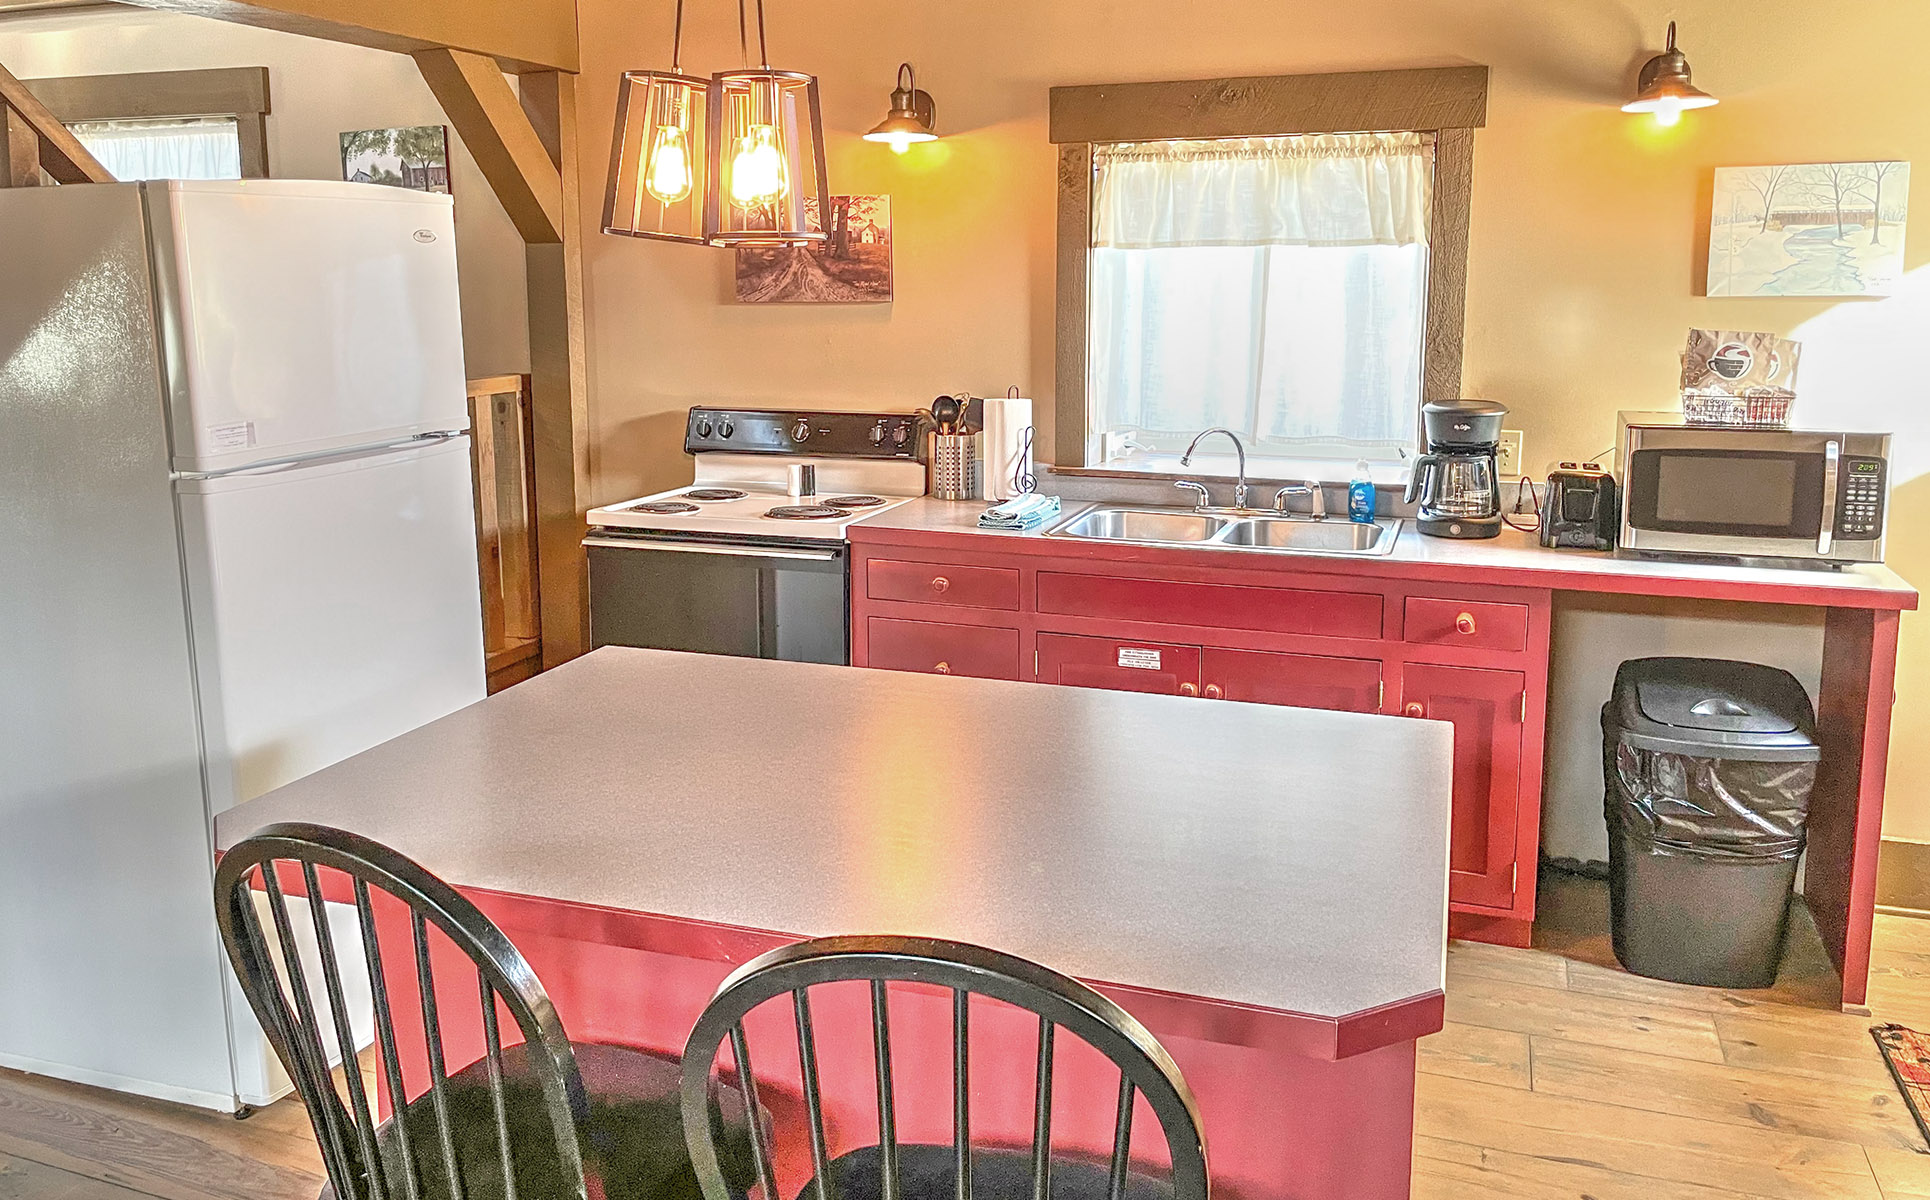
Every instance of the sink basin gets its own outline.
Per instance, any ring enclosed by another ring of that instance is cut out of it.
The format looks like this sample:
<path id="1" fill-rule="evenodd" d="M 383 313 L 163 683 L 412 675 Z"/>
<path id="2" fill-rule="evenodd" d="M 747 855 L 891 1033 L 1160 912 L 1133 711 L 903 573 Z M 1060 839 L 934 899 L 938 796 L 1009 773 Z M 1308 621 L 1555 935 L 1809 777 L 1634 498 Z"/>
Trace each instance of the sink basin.
<path id="1" fill-rule="evenodd" d="M 1229 523 L 1227 518 L 1178 510 L 1165 511 L 1153 509 L 1100 508 L 1087 513 L 1055 532 L 1059 536 L 1078 538 L 1140 542 L 1205 543 Z"/>
<path id="2" fill-rule="evenodd" d="M 1265 549 L 1370 555 L 1381 555 L 1391 552 L 1397 525 L 1367 524 L 1350 521 L 1322 520 L 1307 521 L 1278 518 L 1260 517 L 1240 520 L 1233 523 L 1215 538 L 1217 544 Z"/>
<path id="3" fill-rule="evenodd" d="M 1394 519 L 1364 525 L 1343 519 L 1299 520 L 1266 514 L 1199 512 L 1189 510 L 1099 506 L 1050 531 L 1050 537 L 1168 545 L 1194 545 L 1223 550 L 1351 556 L 1382 556 L 1391 553 L 1402 522 Z"/>

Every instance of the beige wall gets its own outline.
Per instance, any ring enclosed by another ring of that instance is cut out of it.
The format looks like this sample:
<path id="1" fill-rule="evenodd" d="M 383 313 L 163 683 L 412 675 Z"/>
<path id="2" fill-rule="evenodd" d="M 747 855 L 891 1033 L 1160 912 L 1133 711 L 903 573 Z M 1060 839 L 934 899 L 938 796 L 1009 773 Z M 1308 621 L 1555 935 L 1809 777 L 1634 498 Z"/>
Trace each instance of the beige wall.
<path id="1" fill-rule="evenodd" d="M 184 15 L 128 9 L 103 9 L 0 19 L 0 62 L 22 78 L 263 65 L 269 69 L 272 112 L 268 119 L 268 154 L 272 176 L 340 180 L 339 133 L 350 130 L 447 122 L 408 56 Z M 471 158 L 452 132 L 452 162 L 466 365 L 470 377 L 526 372 L 528 356 L 523 243 Z"/>
<path id="2" fill-rule="evenodd" d="M 727 253 L 593 236 L 588 247 L 598 497 L 609 499 L 675 483 L 689 472 L 678 446 L 682 409 L 697 400 L 903 407 L 959 387 L 987 394 L 1014 384 L 1044 402 L 1051 394 L 1054 161 L 1044 122 L 1051 84 L 1480 63 L 1493 67 L 1489 126 L 1477 136 L 1467 333 L 1467 391 L 1509 403 L 1531 467 L 1610 446 L 1617 409 L 1669 405 L 1684 332 L 1693 325 L 1769 329 L 1806 338 L 1804 422 L 1894 429 L 1901 433 L 1891 563 L 1920 583 L 1930 581 L 1930 426 L 1921 346 L 1930 340 L 1930 187 L 1919 180 L 1904 294 L 1882 301 L 1700 299 L 1711 177 L 1714 165 L 1895 157 L 1930 166 L 1930 77 L 1920 58 L 1930 39 L 1930 4 L 1842 0 L 1823 6 L 1786 0 L 1512 0 L 1217 0 L 982 0 L 958 5 L 856 0 L 830 6 L 773 0 L 772 59 L 822 76 L 833 189 L 894 195 L 897 303 L 876 307 L 752 307 L 730 303 Z M 670 0 L 580 0 L 586 220 L 595 227 L 618 70 L 667 64 Z M 1888 832 L 1930 840 L 1930 628 L 1908 617 Z M 1615 111 L 1673 15 L 1700 82 L 1724 102 L 1668 131 Z M 856 136 L 879 118 L 899 59 L 912 59 L 936 100 L 944 141 L 901 158 Z M 703 72 L 735 63 L 736 37 L 724 5 L 693 11 L 685 65 Z"/>

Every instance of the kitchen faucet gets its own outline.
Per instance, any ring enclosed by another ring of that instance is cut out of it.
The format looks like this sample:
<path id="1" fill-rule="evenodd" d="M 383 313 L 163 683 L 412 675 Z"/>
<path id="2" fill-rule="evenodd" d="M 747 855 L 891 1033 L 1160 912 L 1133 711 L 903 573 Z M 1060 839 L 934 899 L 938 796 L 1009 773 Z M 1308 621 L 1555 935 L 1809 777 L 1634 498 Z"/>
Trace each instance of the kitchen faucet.
<path id="1" fill-rule="evenodd" d="M 1245 509 L 1248 491 L 1244 445 L 1238 435 L 1226 428 L 1214 427 L 1202 432 L 1194 438 L 1180 460 L 1180 467 L 1188 466 L 1193 453 L 1204 438 L 1213 434 L 1222 434 L 1232 440 L 1236 451 L 1238 463 L 1238 476 L 1233 499 L 1235 509 Z M 1197 488 L 1201 493 L 1200 509 L 1207 507 L 1205 490 L 1201 485 L 1183 480 L 1175 486 Z"/>

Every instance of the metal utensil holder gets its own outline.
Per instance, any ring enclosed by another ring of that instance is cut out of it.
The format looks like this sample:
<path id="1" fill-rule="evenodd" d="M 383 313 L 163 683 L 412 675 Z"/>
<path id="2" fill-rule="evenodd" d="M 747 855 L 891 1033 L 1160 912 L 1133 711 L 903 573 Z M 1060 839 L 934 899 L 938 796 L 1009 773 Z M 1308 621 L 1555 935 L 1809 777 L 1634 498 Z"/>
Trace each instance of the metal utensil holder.
<path id="1" fill-rule="evenodd" d="M 936 498 L 944 500 L 980 499 L 982 492 L 976 448 L 977 434 L 934 434 L 929 458 L 930 492 Z"/>

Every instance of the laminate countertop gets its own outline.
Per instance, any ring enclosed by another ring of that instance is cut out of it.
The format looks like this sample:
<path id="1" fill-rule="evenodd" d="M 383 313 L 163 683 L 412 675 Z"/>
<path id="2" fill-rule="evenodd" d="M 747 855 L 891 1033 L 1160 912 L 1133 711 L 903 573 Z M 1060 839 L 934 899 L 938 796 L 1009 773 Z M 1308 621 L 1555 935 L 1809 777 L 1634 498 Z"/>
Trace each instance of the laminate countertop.
<path id="1" fill-rule="evenodd" d="M 945 501 L 924 497 L 868 517 L 847 530 L 853 543 L 928 544 L 1003 553 L 1060 554 L 1078 557 L 1132 559 L 1233 569 L 1303 571 L 1546 588 L 1565 591 L 1674 596 L 1832 607 L 1911 610 L 1918 606 L 1918 591 L 1887 566 L 1874 564 L 1833 569 L 1797 566 L 1777 568 L 1625 557 L 1613 553 L 1541 547 L 1535 535 L 1506 527 L 1493 539 L 1452 539 L 1421 535 L 1412 519 L 1404 519 L 1392 551 L 1385 556 L 1321 555 L 1187 545 L 1117 543 L 1049 536 L 1049 531 L 1095 505 L 1084 501 L 1067 501 L 1060 516 L 1038 530 L 1023 532 L 981 529 L 976 523 L 986 501 Z"/>
<path id="2" fill-rule="evenodd" d="M 345 828 L 392 846 L 456 885 L 802 936 L 868 932 L 943 936 L 1014 952 L 1085 979 L 1336 1020 L 1443 988 L 1453 731 L 1439 722 L 996 681 L 607 647 L 219 815 L 215 833 L 221 850 L 272 822 L 305 821 Z"/>

